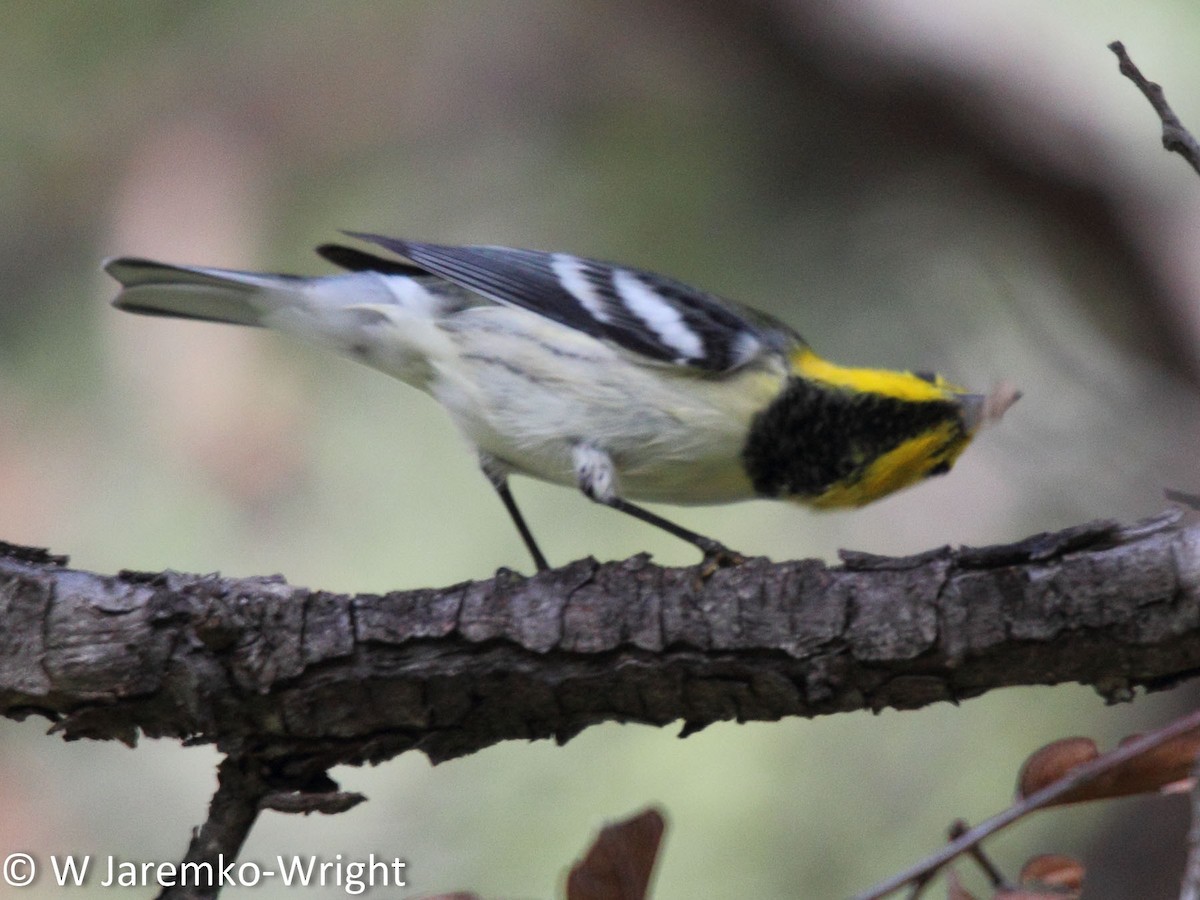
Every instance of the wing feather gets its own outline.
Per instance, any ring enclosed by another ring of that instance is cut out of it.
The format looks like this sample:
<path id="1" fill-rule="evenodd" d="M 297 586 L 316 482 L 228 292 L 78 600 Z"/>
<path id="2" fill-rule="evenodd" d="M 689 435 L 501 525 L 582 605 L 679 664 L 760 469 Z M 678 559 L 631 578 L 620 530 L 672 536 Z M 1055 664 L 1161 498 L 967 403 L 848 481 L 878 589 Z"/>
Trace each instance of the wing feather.
<path id="1" fill-rule="evenodd" d="M 396 239 L 372 234 L 347 232 L 350 236 L 381 246 L 427 271 L 502 304 L 521 307 L 652 360 L 720 373 L 740 368 L 765 352 L 784 352 L 803 341 L 792 329 L 768 316 L 655 273 L 566 254 L 488 246 L 451 246 Z"/>

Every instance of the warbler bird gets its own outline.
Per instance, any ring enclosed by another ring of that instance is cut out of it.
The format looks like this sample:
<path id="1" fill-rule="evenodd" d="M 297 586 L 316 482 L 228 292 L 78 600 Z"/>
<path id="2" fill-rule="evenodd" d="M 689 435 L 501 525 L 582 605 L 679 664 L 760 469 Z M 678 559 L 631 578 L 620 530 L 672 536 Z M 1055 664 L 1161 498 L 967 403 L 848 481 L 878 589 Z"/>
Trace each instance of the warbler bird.
<path id="1" fill-rule="evenodd" d="M 738 553 L 631 502 L 718 504 L 755 498 L 793 499 L 819 508 L 860 506 L 950 468 L 983 424 L 997 419 L 1018 395 L 1004 387 L 987 397 L 967 392 L 932 374 L 843 367 L 819 357 L 792 328 L 771 316 L 652 272 L 567 254 L 489 246 L 448 246 L 349 232 L 349 236 L 382 248 L 396 258 L 337 244 L 322 245 L 316 252 L 346 272 L 318 278 L 167 264 L 128 256 L 105 261 L 105 270 L 123 286 L 113 305 L 128 312 L 274 328 L 348 356 L 426 392 L 443 406 L 472 447 L 539 570 L 549 567 L 508 487 L 511 473 L 578 488 L 592 500 L 634 516 L 697 546 L 711 562 L 737 561 Z"/>

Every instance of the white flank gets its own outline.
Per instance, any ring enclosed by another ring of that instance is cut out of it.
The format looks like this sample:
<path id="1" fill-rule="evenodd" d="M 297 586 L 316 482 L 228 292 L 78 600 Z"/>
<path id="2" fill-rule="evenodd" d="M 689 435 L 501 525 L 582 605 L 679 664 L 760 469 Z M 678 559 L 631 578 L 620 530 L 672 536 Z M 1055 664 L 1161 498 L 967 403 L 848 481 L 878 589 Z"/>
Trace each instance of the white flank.
<path id="1" fill-rule="evenodd" d="M 433 317 L 440 311 L 444 304 L 443 300 L 432 293 L 419 281 L 408 276 L 398 275 L 381 275 L 376 277 L 381 279 L 388 292 L 403 309 L 415 314 Z"/>
<path id="2" fill-rule="evenodd" d="M 631 273 L 624 270 L 616 270 L 613 275 L 613 285 L 628 308 L 656 333 L 663 343 L 678 351 L 682 358 L 698 359 L 703 357 L 703 344 L 701 338 L 685 324 L 678 309 Z"/>
<path id="3" fill-rule="evenodd" d="M 603 323 L 609 323 L 611 318 L 605 309 L 603 298 L 599 295 L 583 273 L 583 266 L 579 258 L 563 253 L 554 253 L 551 258 L 551 267 L 563 287 L 580 302 L 592 317 Z"/>

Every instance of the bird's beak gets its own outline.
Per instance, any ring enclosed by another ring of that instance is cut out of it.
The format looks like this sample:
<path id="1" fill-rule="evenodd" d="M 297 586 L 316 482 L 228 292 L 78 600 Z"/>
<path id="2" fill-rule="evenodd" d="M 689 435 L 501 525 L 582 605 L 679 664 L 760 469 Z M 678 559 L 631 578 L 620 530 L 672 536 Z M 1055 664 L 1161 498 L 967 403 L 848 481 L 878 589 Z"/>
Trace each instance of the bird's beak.
<path id="1" fill-rule="evenodd" d="M 973 394 L 960 395 L 959 400 L 962 406 L 963 422 L 968 432 L 973 433 L 998 422 L 1012 405 L 1021 397 L 1021 392 L 1008 382 L 999 382 L 987 395 Z"/>

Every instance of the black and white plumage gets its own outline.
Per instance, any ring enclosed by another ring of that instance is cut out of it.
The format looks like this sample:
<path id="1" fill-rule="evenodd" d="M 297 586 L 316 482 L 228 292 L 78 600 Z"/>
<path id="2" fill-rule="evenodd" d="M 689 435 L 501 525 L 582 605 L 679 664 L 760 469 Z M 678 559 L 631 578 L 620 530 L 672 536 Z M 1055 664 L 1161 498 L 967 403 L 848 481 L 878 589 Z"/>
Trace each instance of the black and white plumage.
<path id="1" fill-rule="evenodd" d="M 977 399 L 945 384 L 904 373 L 843 369 L 818 358 L 792 329 L 768 316 L 654 273 L 565 254 L 487 246 L 455 247 L 352 233 L 400 256 L 401 261 L 332 243 L 317 251 L 347 273 L 313 278 L 170 265 L 134 258 L 109 259 L 104 268 L 123 285 L 114 306 L 132 312 L 271 327 L 339 352 L 425 391 L 441 404 L 473 447 L 540 569 L 547 566 L 508 489 L 508 474 L 518 473 L 578 488 L 591 499 L 629 513 L 697 545 L 708 556 L 733 556 L 718 544 L 628 502 L 633 499 L 680 504 L 722 503 L 762 496 L 786 496 L 826 506 L 862 504 L 946 468 L 970 439 L 979 421 Z"/>
<path id="2" fill-rule="evenodd" d="M 766 315 L 656 273 L 567 254 L 489 246 L 450 246 L 395 239 L 373 234 L 349 232 L 351 236 L 377 244 L 417 264 L 420 268 L 502 304 L 522 308 L 655 361 L 690 366 L 720 374 L 741 367 L 766 350 L 787 351 L 801 340 L 790 328 Z M 330 244 L 318 250 L 333 262 L 343 265 L 345 248 Z M 388 260 L 378 259 L 379 266 L 389 266 Z"/>

